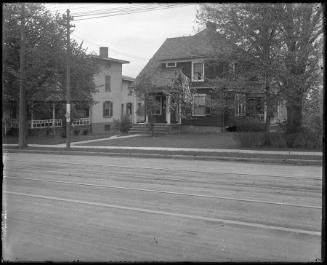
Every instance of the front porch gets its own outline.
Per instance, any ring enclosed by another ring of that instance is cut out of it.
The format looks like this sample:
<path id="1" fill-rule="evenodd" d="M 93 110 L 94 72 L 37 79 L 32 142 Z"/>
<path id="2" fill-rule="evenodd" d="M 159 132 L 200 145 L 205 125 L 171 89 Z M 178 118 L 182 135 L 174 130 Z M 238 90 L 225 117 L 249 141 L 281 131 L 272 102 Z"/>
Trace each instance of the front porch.
<path id="1" fill-rule="evenodd" d="M 149 106 L 145 106 L 152 109 L 146 112 L 145 123 L 149 123 L 152 122 L 156 124 L 168 124 L 166 125 L 175 124 L 181 124 L 181 103 L 179 99 L 179 95 L 177 93 L 159 92 L 157 93 L 151 93 L 150 96 L 152 101 L 151 103 L 147 102 Z"/>

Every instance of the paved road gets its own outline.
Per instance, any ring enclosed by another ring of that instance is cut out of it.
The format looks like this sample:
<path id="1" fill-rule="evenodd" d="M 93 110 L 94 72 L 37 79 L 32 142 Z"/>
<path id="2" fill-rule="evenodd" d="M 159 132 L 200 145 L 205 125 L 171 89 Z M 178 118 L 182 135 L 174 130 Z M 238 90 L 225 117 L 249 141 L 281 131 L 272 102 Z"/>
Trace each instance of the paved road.
<path id="1" fill-rule="evenodd" d="M 302 166 L 255 164 L 233 162 L 88 156 L 11 153 L 4 155 L 3 210 L 3 256 L 5 260 L 98 261 L 240 261 L 313 261 L 320 258 L 321 230 L 321 190 L 322 168 L 318 166 Z"/>

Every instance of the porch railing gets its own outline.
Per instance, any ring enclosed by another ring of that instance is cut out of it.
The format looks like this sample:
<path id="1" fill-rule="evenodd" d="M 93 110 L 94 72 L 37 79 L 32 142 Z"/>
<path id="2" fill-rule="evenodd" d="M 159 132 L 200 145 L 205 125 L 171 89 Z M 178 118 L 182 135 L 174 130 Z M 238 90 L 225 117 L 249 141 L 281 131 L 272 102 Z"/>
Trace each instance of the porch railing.
<path id="1" fill-rule="evenodd" d="M 28 123 L 28 127 L 33 129 L 34 128 L 38 128 L 57 127 L 62 127 L 62 120 L 60 119 L 47 119 L 45 120 L 29 120 Z M 19 128 L 19 121 L 16 119 L 11 119 L 10 123 L 10 127 L 13 128 Z"/>
<path id="2" fill-rule="evenodd" d="M 89 125 L 90 123 L 90 118 L 79 118 L 81 119 L 73 120 L 72 123 L 73 128 L 74 126 Z"/>
<path id="3" fill-rule="evenodd" d="M 28 121 L 30 129 L 31 128 L 39 128 L 56 127 L 62 127 L 62 120 L 60 119 L 49 119 L 45 120 L 33 120 Z"/>
<path id="4" fill-rule="evenodd" d="M 28 123 L 28 127 L 33 129 L 36 128 L 58 127 L 62 127 L 63 125 L 62 119 L 46 119 L 42 120 L 29 120 Z M 81 118 L 72 121 L 72 126 L 76 126 L 89 125 L 90 123 L 90 118 Z M 19 123 L 18 119 L 11 119 L 9 125 L 8 123 L 8 128 L 19 128 Z"/>

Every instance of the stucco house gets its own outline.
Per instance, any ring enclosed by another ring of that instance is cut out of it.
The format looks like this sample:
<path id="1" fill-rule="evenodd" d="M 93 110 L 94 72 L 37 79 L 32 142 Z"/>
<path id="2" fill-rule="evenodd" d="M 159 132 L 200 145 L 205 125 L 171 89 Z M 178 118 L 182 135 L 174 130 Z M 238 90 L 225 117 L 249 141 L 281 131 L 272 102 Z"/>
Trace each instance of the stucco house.
<path id="1" fill-rule="evenodd" d="M 91 59 L 95 60 L 99 68 L 98 73 L 94 76 L 94 80 L 96 88 L 96 93 L 93 94 L 93 98 L 96 103 L 90 107 L 90 122 L 93 134 L 98 134 L 105 133 L 112 129 L 112 127 L 114 120 L 121 120 L 124 115 L 128 116 L 132 122 L 136 123 L 137 120 L 144 119 L 143 117 L 137 117 L 136 113 L 136 108 L 140 103 L 142 106 L 142 101 L 137 98 L 133 89 L 130 87 L 134 80 L 134 78 L 122 75 L 122 70 L 123 64 L 130 63 L 127 61 L 108 57 L 108 47 L 100 47 L 100 51 L 99 56 L 91 56 Z"/>
<path id="2" fill-rule="evenodd" d="M 158 109 L 152 114 L 156 123 L 173 124 L 181 124 L 185 127 L 190 125 L 193 129 L 200 127 L 219 131 L 220 126 L 232 126 L 236 118 L 253 117 L 264 122 L 267 116 L 263 82 L 256 77 L 249 75 L 253 59 L 244 52 L 217 33 L 214 24 L 209 22 L 204 30 L 192 36 L 169 38 L 164 42 L 137 77 L 135 81 L 135 88 L 141 90 L 145 83 L 150 84 L 152 95 L 157 102 Z M 188 115 L 176 115 L 176 112 L 181 112 L 182 106 L 175 108 L 175 112 L 169 111 L 173 94 L 176 93 L 184 94 L 183 90 L 177 92 L 175 80 L 185 79 L 184 85 L 191 94 L 191 101 L 192 107 Z M 285 119 L 285 108 L 282 102 L 277 102 L 275 108 L 273 122 L 279 122 Z M 231 81 L 232 85 L 226 86 L 226 81 Z M 243 77 L 242 87 L 238 82 Z M 246 79 L 241 75 L 246 72 Z"/>

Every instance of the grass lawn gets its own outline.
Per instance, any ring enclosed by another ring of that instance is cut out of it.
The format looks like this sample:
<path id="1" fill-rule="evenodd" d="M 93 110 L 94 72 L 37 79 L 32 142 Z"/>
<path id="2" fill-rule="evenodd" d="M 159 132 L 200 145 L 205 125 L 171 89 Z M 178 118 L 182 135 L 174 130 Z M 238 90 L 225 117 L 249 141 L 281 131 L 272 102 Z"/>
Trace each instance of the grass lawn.
<path id="1" fill-rule="evenodd" d="M 233 132 L 224 132 L 226 133 L 213 134 L 190 134 L 174 135 L 146 136 L 142 136 L 127 138 L 115 139 L 82 144 L 79 144 L 79 146 L 120 146 L 143 147 L 163 147 L 186 148 L 201 148 L 224 149 L 235 149 L 258 150 L 267 150 L 290 151 L 322 151 L 320 150 L 310 150 L 301 148 L 289 148 L 267 147 L 258 147 L 248 148 L 242 147 L 237 138 L 237 133 Z"/>
<path id="2" fill-rule="evenodd" d="M 27 140 L 27 144 L 42 144 L 49 145 L 62 144 L 66 142 L 66 138 L 64 138 L 60 136 L 28 136 L 26 140 Z M 71 136 L 71 142 L 72 142 L 97 139 L 106 138 L 107 138 L 113 135 L 105 134 L 107 135 L 85 135 Z M 2 143 L 5 144 L 18 144 L 18 137 L 16 136 L 4 136 L 6 137 L 2 137 Z"/>
<path id="3" fill-rule="evenodd" d="M 166 147 L 189 148 L 239 148 L 240 146 L 238 142 L 234 138 L 234 133 L 225 133 L 223 134 L 191 134 L 173 135 L 147 136 L 141 136 L 129 138 L 116 139 L 83 144 L 80 146 L 122 146 L 145 147 Z"/>

